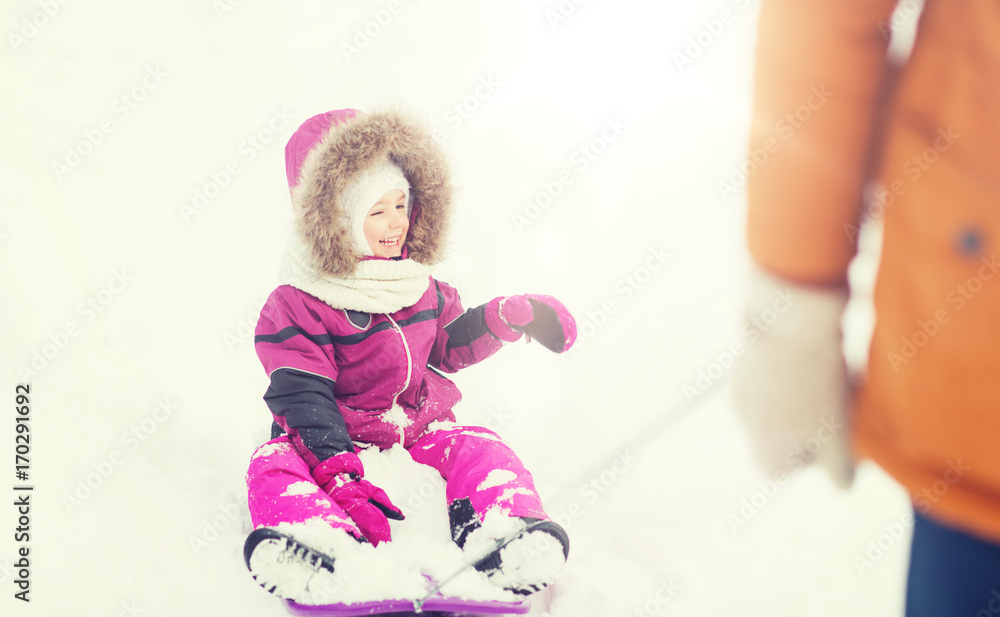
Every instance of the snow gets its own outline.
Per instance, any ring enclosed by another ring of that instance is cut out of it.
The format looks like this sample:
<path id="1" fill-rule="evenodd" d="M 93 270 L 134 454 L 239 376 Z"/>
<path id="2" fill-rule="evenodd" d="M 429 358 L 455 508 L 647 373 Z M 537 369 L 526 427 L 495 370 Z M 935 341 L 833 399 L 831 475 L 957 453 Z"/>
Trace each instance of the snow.
<path id="1" fill-rule="evenodd" d="M 289 443 L 266 443 L 260 446 L 251 456 L 250 460 L 253 460 L 259 457 L 263 457 L 270 456 L 283 450 L 290 449 L 293 447 Z"/>
<path id="2" fill-rule="evenodd" d="M 282 496 L 289 496 L 310 494 L 319 490 L 318 486 L 312 483 L 303 481 L 290 484 L 286 489 Z"/>
<path id="3" fill-rule="evenodd" d="M 517 487 L 508 487 L 502 492 L 498 498 L 499 501 L 506 501 L 512 499 L 514 495 L 520 494 L 531 495 L 531 493 L 528 489 Z"/>
<path id="4" fill-rule="evenodd" d="M 398 405 L 395 405 L 384 414 L 385 420 L 397 426 L 401 430 L 406 428 L 412 424 L 413 420 L 408 416 L 403 408 Z"/>
<path id="5" fill-rule="evenodd" d="M 552 584 L 565 566 L 565 559 L 562 546 L 547 534 L 534 534 L 515 541 L 501 550 L 501 559 L 504 567 L 489 577 L 492 583 L 507 587 L 515 587 L 542 582 Z"/>
<path id="6" fill-rule="evenodd" d="M 570 559 L 554 584 L 533 597 L 532 615 L 877 616 L 900 614 L 910 529 L 895 534 L 909 506 L 904 493 L 877 468 L 865 464 L 852 491 L 840 493 L 816 470 L 806 469 L 779 487 L 755 468 L 726 390 L 727 370 L 690 403 L 683 394 L 737 338 L 745 268 L 742 190 L 720 191 L 745 158 L 756 3 L 742 1 L 426 3 L 329 3 L 201 2 L 141 3 L 14 0 L 0 19 L 7 46 L 0 58 L 7 93 L 0 104 L 4 148 L 0 160 L 0 271 L 5 301 L 0 304 L 0 390 L 10 398 L 0 419 L 0 460 L 13 464 L 13 389 L 20 380 L 31 383 L 31 605 L 13 599 L 18 579 L 15 507 L 0 507 L 0 611 L 5 615 L 283 615 L 283 606 L 254 583 L 242 561 L 242 544 L 250 530 L 243 478 L 252 452 L 268 439 L 267 380 L 251 346 L 260 305 L 276 285 L 290 216 L 282 147 L 295 126 L 312 114 L 338 107 L 402 106 L 438 130 L 455 178 L 455 209 L 446 258 L 435 275 L 458 288 L 468 308 L 511 293 L 546 293 L 562 300 L 577 317 L 581 337 L 574 352 L 557 357 L 536 343 L 512 344 L 487 361 L 453 376 L 463 394 L 458 421 L 498 432 L 530 469 L 550 514 L 568 528 Z M 464 555 L 448 543 L 443 493 L 432 477 L 391 450 L 382 457 L 364 456 L 366 472 L 406 512 L 407 520 L 392 526 L 399 540 L 358 557 L 357 571 L 391 561 L 399 578 L 368 577 L 363 584 L 409 594 L 416 590 L 416 556 L 434 557 L 433 575 L 451 574 Z M 679 67 L 675 58 L 726 8 L 734 18 L 691 62 Z M 470 574 L 455 589 L 482 584 Z"/>
<path id="7" fill-rule="evenodd" d="M 513 472 L 502 469 L 493 469 L 487 476 L 477 487 L 476 491 L 483 491 L 487 489 L 502 486 L 515 480 L 518 476 Z"/>

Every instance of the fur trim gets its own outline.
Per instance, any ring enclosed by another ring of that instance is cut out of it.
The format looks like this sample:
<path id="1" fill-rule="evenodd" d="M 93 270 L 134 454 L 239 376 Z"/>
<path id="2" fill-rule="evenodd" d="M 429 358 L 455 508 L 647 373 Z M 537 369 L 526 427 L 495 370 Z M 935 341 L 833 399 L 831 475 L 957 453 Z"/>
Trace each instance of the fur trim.
<path id="1" fill-rule="evenodd" d="M 410 259 L 426 265 L 433 265 L 441 260 L 451 205 L 452 192 L 444 156 L 426 128 L 395 112 L 383 111 L 357 116 L 331 128 L 303 162 L 298 183 L 292 191 L 292 200 L 297 214 L 296 231 L 309 248 L 315 269 L 334 275 L 348 275 L 354 271 L 362 256 L 354 245 L 352 231 L 341 200 L 344 190 L 359 173 L 387 159 L 399 166 L 411 187 L 410 225 L 406 242 Z"/>

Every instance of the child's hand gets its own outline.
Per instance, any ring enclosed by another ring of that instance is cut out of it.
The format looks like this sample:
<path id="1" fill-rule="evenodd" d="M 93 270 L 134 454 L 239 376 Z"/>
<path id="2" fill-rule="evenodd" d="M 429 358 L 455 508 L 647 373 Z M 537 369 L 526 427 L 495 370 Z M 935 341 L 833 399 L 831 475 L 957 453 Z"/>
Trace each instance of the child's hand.
<path id="1" fill-rule="evenodd" d="M 499 313 L 504 322 L 513 328 L 518 329 L 522 328 L 530 323 L 534 319 L 534 314 L 531 303 L 526 296 L 522 295 L 512 296 L 501 299 L 499 306 Z"/>
<path id="2" fill-rule="evenodd" d="M 391 540 L 391 532 L 387 518 L 403 521 L 404 517 L 400 510 L 393 505 L 384 491 L 363 478 L 363 465 L 355 453 L 346 452 L 332 457 L 321 463 L 313 471 L 314 477 L 326 493 L 351 517 L 366 539 L 376 546 L 381 542 Z"/>
<path id="3" fill-rule="evenodd" d="M 539 341 L 545 347 L 559 354 L 570 348 L 575 340 L 577 332 L 575 320 L 563 304 L 551 296 L 530 294 L 496 298 L 486 305 L 485 315 L 487 326 L 499 338 L 506 341 L 516 341 L 524 334 Z"/>

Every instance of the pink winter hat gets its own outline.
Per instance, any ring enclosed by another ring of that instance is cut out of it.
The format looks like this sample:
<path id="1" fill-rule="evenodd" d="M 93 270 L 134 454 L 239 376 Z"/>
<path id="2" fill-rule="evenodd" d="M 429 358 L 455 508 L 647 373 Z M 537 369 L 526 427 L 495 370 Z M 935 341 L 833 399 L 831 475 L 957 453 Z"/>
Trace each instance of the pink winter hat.
<path id="1" fill-rule="evenodd" d="M 322 139 L 333 125 L 337 125 L 364 113 L 354 109 L 342 109 L 318 114 L 303 122 L 286 144 L 285 153 L 287 182 L 291 190 L 299 183 L 300 172 L 303 162 L 308 154 Z"/>

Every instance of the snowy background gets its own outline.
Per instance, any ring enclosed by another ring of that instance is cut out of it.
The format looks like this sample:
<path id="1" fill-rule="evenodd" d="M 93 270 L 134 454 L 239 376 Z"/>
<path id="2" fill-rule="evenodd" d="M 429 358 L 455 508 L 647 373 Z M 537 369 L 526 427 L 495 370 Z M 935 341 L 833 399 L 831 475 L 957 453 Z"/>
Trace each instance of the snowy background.
<path id="1" fill-rule="evenodd" d="M 235 0 L 158 2 L 21 0 L 7 2 L 3 17 L 0 183 L 0 321 L 0 391 L 8 394 L 0 419 L 1 503 L 14 501 L 14 385 L 32 384 L 31 604 L 14 601 L 16 508 L 0 506 L 0 612 L 18 615 L 282 615 L 281 603 L 258 588 L 245 570 L 240 551 L 249 526 L 242 480 L 251 451 L 267 438 L 266 379 L 251 346 L 256 313 L 274 285 L 290 213 L 283 161 L 283 144 L 303 119 L 327 109 L 401 107 L 435 127 L 451 162 L 458 203 L 448 255 L 436 276 L 457 286 L 467 307 L 510 292 L 548 293 L 562 299 L 577 316 L 582 334 L 577 350 L 561 358 L 536 345 L 517 345 L 455 377 L 464 394 L 458 417 L 499 430 L 532 469 L 549 510 L 572 536 L 571 560 L 557 586 L 537 599 L 533 613 L 560 616 L 662 615 L 877 616 L 900 614 L 909 536 L 905 495 L 880 470 L 865 464 L 851 493 L 838 493 L 820 472 L 807 469 L 779 488 L 755 468 L 728 397 L 726 349 L 737 339 L 745 270 L 742 191 L 722 190 L 745 161 L 757 3 L 740 0 L 689 1 L 349 2 Z M 684 387 L 708 387 L 689 403 Z"/>

